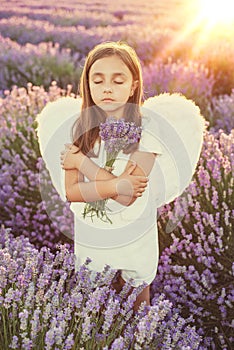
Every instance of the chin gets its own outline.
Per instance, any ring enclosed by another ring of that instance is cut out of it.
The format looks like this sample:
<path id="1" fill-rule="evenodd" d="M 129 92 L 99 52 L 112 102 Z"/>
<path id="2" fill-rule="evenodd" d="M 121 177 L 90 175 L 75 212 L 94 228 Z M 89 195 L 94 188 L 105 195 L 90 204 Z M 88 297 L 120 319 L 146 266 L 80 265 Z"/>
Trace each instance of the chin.
<path id="1" fill-rule="evenodd" d="M 98 105 L 100 108 L 106 112 L 114 112 L 124 107 L 124 104 L 122 103 L 102 103 Z"/>

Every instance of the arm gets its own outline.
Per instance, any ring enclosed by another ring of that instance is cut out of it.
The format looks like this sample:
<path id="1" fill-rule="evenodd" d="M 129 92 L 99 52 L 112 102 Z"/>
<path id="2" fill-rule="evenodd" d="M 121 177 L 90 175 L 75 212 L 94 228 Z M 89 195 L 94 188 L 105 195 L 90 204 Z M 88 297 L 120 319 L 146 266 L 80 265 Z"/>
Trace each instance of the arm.
<path id="1" fill-rule="evenodd" d="M 61 158 L 64 162 L 63 168 L 69 167 L 75 168 L 79 168 L 79 170 L 66 170 L 66 191 L 68 200 L 73 201 L 93 201 L 98 199 L 111 198 L 124 205 L 130 205 L 135 201 L 137 197 L 141 196 L 146 186 L 144 182 L 140 185 L 139 181 L 144 180 L 146 175 L 148 175 L 153 165 L 155 157 L 152 153 L 136 151 L 132 154 L 130 159 L 122 176 L 122 180 L 125 178 L 125 181 L 110 182 L 110 181 L 118 178 L 104 169 L 99 167 L 81 152 L 75 154 L 71 152 L 66 156 L 66 163 L 65 161 L 64 152 Z M 133 176 L 135 177 L 134 181 L 135 193 L 133 193 L 134 189 L 133 188 L 129 194 L 129 187 L 126 181 L 133 181 Z M 118 192 L 112 196 L 109 195 L 117 190 L 112 188 L 114 184 L 117 188 L 118 183 Z M 83 174 L 92 181 L 88 183 L 84 183 L 84 178 Z M 134 165 L 132 161 L 137 162 L 138 166 Z M 105 187 L 106 191 L 99 191 Z M 96 198 L 94 195 L 97 189 Z M 136 186 L 138 181 L 138 187 Z"/>
<path id="2" fill-rule="evenodd" d="M 156 154 L 154 153 L 138 151 L 134 151 L 130 157 L 130 161 L 128 161 L 126 168 L 127 171 L 131 166 L 132 161 L 134 161 L 137 165 L 133 171 L 132 174 L 136 176 L 148 176 L 150 173 L 153 167 L 156 156 Z M 136 198 L 138 197 L 134 197 L 130 198 L 129 196 L 122 196 L 120 199 L 123 205 L 127 205 L 128 206 L 135 202 Z M 118 201 L 118 196 L 116 196 L 112 198 L 116 200 Z"/>
<path id="3" fill-rule="evenodd" d="M 117 194 L 116 188 L 116 184 L 112 181 L 105 181 L 108 180 L 114 180 L 115 177 L 103 177 L 103 179 L 97 183 L 95 180 L 98 172 L 100 168 L 93 162 L 81 152 L 75 153 L 75 154 L 71 151 L 62 152 L 61 158 L 65 172 L 65 184 L 66 196 L 69 201 L 74 202 L 89 202 L 112 197 Z M 84 182 L 84 175 L 90 179 L 90 182 Z M 73 151 L 76 151 L 78 149 L 73 146 Z"/>
<path id="4" fill-rule="evenodd" d="M 136 151 L 131 154 L 131 155 L 130 159 L 127 164 L 125 170 L 126 171 L 128 171 L 131 167 L 133 163 L 133 162 L 137 165 L 136 166 L 131 173 L 132 175 L 139 176 L 148 176 L 150 173 L 153 167 L 156 156 L 156 154 L 154 153 L 148 152 Z M 97 181 L 99 181 L 105 179 L 111 179 L 115 178 L 115 176 L 104 169 L 103 168 L 99 168 L 96 164 L 93 163 L 96 168 L 96 173 L 94 168 L 90 175 L 95 173 L 95 177 Z M 113 199 L 124 205 L 128 206 L 135 202 L 136 201 L 137 197 L 128 196 L 125 194 L 121 194 L 123 195 L 117 195 L 112 197 L 112 200 Z M 90 159 L 88 161 L 92 162 Z"/>
<path id="5" fill-rule="evenodd" d="M 74 202 L 90 202 L 102 199 L 109 198 L 116 195 L 117 191 L 116 184 L 113 179 L 108 181 L 104 180 L 105 181 L 96 181 L 84 182 L 84 175 L 78 170 L 65 170 L 65 184 L 66 196 L 69 201 Z"/>
<path id="6" fill-rule="evenodd" d="M 90 202 L 102 199 L 116 197 L 120 197 L 124 194 L 130 198 L 141 196 L 142 193 L 147 185 L 148 179 L 144 176 L 135 176 L 131 174 L 137 165 L 131 164 L 127 170 L 122 173 L 119 177 L 112 176 L 109 179 L 96 181 L 84 182 L 84 175 L 80 171 L 76 169 L 70 170 L 66 170 L 65 175 L 65 182 L 66 196 L 69 201 L 74 202 Z"/>
<path id="7" fill-rule="evenodd" d="M 68 193 L 70 186 L 76 184 L 79 180 L 79 182 L 83 182 L 84 180 L 84 175 L 78 170 L 66 170 L 66 174 L 65 175 L 67 199 L 71 201 L 69 193 Z M 109 180 L 112 180 L 116 178 L 116 176 L 110 173 L 104 169 L 97 166 L 98 169 L 94 169 L 97 170 L 97 181 L 101 182 Z M 127 206 L 125 205 L 130 205 L 131 201 L 136 199 L 136 197 L 128 196 L 121 194 L 117 195 L 117 194 L 111 197 L 109 197 L 121 204 Z M 94 180 L 95 176 L 92 176 L 91 179 Z M 94 172 L 91 174 L 94 175 Z"/>

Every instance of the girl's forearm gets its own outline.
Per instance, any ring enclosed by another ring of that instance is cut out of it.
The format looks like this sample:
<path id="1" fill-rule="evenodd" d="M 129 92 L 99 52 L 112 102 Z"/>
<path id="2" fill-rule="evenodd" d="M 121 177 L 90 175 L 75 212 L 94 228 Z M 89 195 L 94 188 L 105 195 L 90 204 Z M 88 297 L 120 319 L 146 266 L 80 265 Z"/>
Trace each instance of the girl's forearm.
<path id="1" fill-rule="evenodd" d="M 95 181 L 93 180 L 100 181 L 111 180 L 117 177 L 103 168 L 101 168 L 93 162 L 88 157 L 86 164 L 86 165 L 90 165 L 86 168 L 86 176 L 90 179 L 88 180 Z M 115 195 L 110 198 L 125 206 L 128 206 L 132 204 L 136 199 L 136 197 L 129 196 L 123 195 Z M 87 171 L 87 168 L 89 168 L 89 171 Z"/>
<path id="2" fill-rule="evenodd" d="M 76 165 L 77 163 L 77 169 L 85 176 L 91 181 L 99 181 L 110 180 L 116 178 L 116 176 L 112 174 L 103 168 L 100 167 L 94 162 L 91 159 L 84 155 L 83 155 L 78 158 Z"/>
<path id="3" fill-rule="evenodd" d="M 117 196 L 116 185 L 114 181 L 114 180 L 108 180 L 103 181 L 99 181 L 81 182 L 77 182 L 69 185 L 66 189 L 66 194 L 68 201 L 75 202 L 92 202 L 98 200 L 100 200 Z"/>
<path id="4" fill-rule="evenodd" d="M 85 176 L 92 182 L 101 182 L 115 179 L 117 177 L 103 168 L 100 167 L 94 162 L 89 158 L 80 152 L 77 156 L 76 166 L 79 167 L 79 171 Z M 94 185 L 87 185 L 91 183 L 89 183 L 85 183 L 86 191 L 87 189 L 86 197 L 88 196 L 89 200 L 82 200 L 84 199 L 81 193 L 72 193 L 71 191 L 77 191 L 77 186 L 73 185 L 72 189 L 70 188 L 70 192 L 69 197 L 74 199 L 69 201 L 93 201 L 101 199 L 105 199 L 100 197 L 94 200 L 92 190 L 90 194 L 89 187 Z M 107 198 L 111 198 L 121 204 L 125 206 L 131 205 L 136 199 L 136 197 L 115 194 L 115 195 L 108 197 L 104 197 Z"/>
<path id="5" fill-rule="evenodd" d="M 79 170 L 80 171 L 91 181 L 107 181 L 115 178 L 117 177 L 103 168 L 100 167 L 89 158 L 87 156 L 83 155 L 78 164 L 76 165 L 80 167 Z M 109 197 L 121 204 L 126 206 L 131 204 L 132 198 L 132 197 L 121 195 L 115 195 L 111 197 Z"/>
<path id="6" fill-rule="evenodd" d="M 94 189 L 93 189 L 95 182 L 84 182 L 83 176 L 80 172 L 77 178 L 77 171 L 68 170 L 70 171 L 66 171 L 65 182 L 66 180 L 66 192 L 67 200 L 73 202 L 85 202 L 99 200 L 105 197 L 100 198 L 100 195 L 96 195 Z M 133 198 L 129 196 L 115 194 L 114 196 L 110 197 L 109 196 L 112 192 L 112 188 L 110 192 L 107 186 L 107 192 L 100 194 L 107 198 L 111 198 L 121 204 L 127 206 L 131 204 L 136 198 Z M 105 181 L 104 187 L 109 184 L 107 179 L 103 181 L 99 180 L 97 186 L 95 184 L 95 189 L 98 189 L 99 185 L 102 185 Z M 106 194 L 108 197 L 104 195 Z"/>

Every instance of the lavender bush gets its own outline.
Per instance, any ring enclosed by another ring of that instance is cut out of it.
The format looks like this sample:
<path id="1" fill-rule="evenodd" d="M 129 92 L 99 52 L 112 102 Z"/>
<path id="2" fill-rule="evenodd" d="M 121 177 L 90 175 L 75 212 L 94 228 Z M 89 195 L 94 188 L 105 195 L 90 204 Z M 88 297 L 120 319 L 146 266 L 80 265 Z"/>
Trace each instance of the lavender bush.
<path id="1" fill-rule="evenodd" d="M 26 87 L 29 81 L 38 86 L 42 85 L 47 89 L 50 85 L 52 80 L 56 80 L 60 86 L 64 87 L 72 80 L 74 88 L 76 91 L 81 72 L 80 59 L 81 59 L 79 54 L 75 54 L 71 55 L 70 49 L 61 49 L 59 44 L 45 43 L 41 43 L 37 46 L 28 43 L 24 47 L 14 42 L 9 39 L 5 39 L 0 35 L 0 90 L 10 88 L 14 85 L 22 86 Z"/>
<path id="2" fill-rule="evenodd" d="M 159 59 L 154 61 L 143 69 L 143 73 L 145 88 L 145 93 L 147 97 L 156 95 L 165 92 L 180 92 L 188 98 L 193 99 L 200 108 L 203 114 L 206 116 L 207 106 L 212 96 L 212 91 L 215 80 L 213 76 L 204 65 L 194 61 L 191 61 L 187 63 L 181 61 L 173 62 L 170 57 L 166 63 Z"/>
<path id="3" fill-rule="evenodd" d="M 206 40 L 201 42 L 200 38 L 204 35 L 204 28 L 201 24 L 192 31 L 185 32 L 186 24 L 189 28 L 195 17 L 191 4 L 183 0 L 179 1 L 170 0 L 170 5 L 163 3 L 154 0 L 149 3 L 138 2 L 139 6 L 135 6 L 135 1 L 131 0 L 127 3 L 123 0 L 118 3 L 119 7 L 108 2 L 108 8 L 105 3 L 70 3 L 66 6 L 56 2 L 44 5 L 39 2 L 37 6 L 33 6 L 25 1 L 20 1 L 12 8 L 7 1 L 3 1 L 0 16 L 0 30 L 2 37 L 11 39 L 22 46 L 25 55 L 29 46 L 44 45 L 49 41 L 53 46 L 59 45 L 60 49 L 71 49 L 71 65 L 74 61 L 73 56 L 78 53 L 80 58 L 85 56 L 94 45 L 106 40 L 122 40 L 126 41 L 135 48 L 142 62 L 146 65 L 159 59 L 166 63 L 167 58 L 171 57 L 173 62 L 181 61 L 188 65 L 191 59 L 199 65 L 204 64 L 215 77 L 213 91 L 215 95 L 230 93 L 233 87 L 234 77 L 231 68 L 234 57 L 232 31 L 221 31 L 216 34 L 215 40 Z M 52 65 L 48 64 L 49 68 L 59 65 L 60 50 L 58 50 Z M 70 67 L 65 59 L 66 69 L 62 73 L 70 75 Z M 47 64 L 44 60 L 36 62 L 43 71 L 43 66 Z M 27 55 L 28 64 L 24 62 L 26 66 L 30 66 L 31 58 Z M 37 84 L 27 73 L 27 80 Z M 173 14 L 168 10 L 173 7 Z M 60 64 L 60 72 L 64 65 Z M 11 88 L 10 84 L 3 88 Z M 57 75 L 52 78 L 58 80 Z M 18 60 L 17 55 L 13 58 Z"/>
<path id="4" fill-rule="evenodd" d="M 231 94 L 229 95 L 222 95 L 214 97 L 211 100 L 210 105 L 208 109 L 207 118 L 210 122 L 210 129 L 214 132 L 218 132 L 219 128 L 220 129 L 227 133 L 231 132 L 232 129 L 234 129 L 234 89 L 233 89 Z"/>
<path id="5" fill-rule="evenodd" d="M 176 304 L 183 316 L 192 314 L 198 331 L 204 338 L 204 346 L 208 349 L 232 349 L 234 342 L 234 327 L 233 318 L 234 296 L 234 268 L 233 257 L 234 243 L 233 228 L 234 220 L 233 198 L 234 188 L 233 184 L 234 174 L 234 130 L 228 135 L 220 131 L 216 138 L 211 133 L 206 133 L 202 153 L 194 179 L 185 193 L 171 204 L 162 208 L 159 223 L 162 253 L 157 275 L 152 287 L 152 295 L 154 299 L 163 292 L 169 300 Z"/>
<path id="6" fill-rule="evenodd" d="M 83 62 L 84 53 L 77 52 L 72 54 L 71 49 L 62 49 L 60 44 L 45 43 L 41 43 L 37 46 L 30 44 L 22 46 L 0 36 L 0 89 L 5 90 L 13 85 L 26 86 L 29 80 L 35 85 L 42 85 L 46 88 L 48 88 L 52 80 L 56 80 L 59 86 L 66 88 L 67 84 L 72 82 L 73 86 L 73 92 L 77 92 L 78 83 L 80 78 Z M 195 101 L 206 115 L 209 102 L 212 97 L 212 91 L 215 80 L 212 75 L 203 64 L 191 61 L 187 64 L 180 61 L 174 63 L 170 58 L 166 64 L 162 59 L 158 59 L 149 64 L 143 66 L 145 93 L 146 97 L 152 96 L 161 92 L 180 92 L 184 94 Z M 137 47 L 137 52 L 143 59 L 143 54 L 148 50 L 145 38 L 141 38 L 144 44 Z M 82 48 L 86 47 L 81 43 Z"/>
<path id="7" fill-rule="evenodd" d="M 1 10 L 0 19 L 9 19 L 16 18 L 24 21 L 26 19 L 41 21 L 45 21 L 50 23 L 56 26 L 68 27 L 73 26 L 84 26 L 85 28 L 89 28 L 99 26 L 105 26 L 112 25 L 110 26 L 120 25 L 118 16 L 114 14 L 101 12 L 97 10 L 88 11 L 85 5 L 83 10 L 77 8 L 73 11 L 69 10 L 72 8 L 65 9 L 64 7 L 59 9 L 55 13 L 53 5 L 51 8 L 40 8 L 38 9 L 34 8 L 33 10 L 29 7 L 20 7 L 14 6 L 14 9 L 11 8 L 7 10 L 5 9 Z M 129 21 L 125 20 L 121 20 L 121 25 L 129 24 Z"/>
<path id="8" fill-rule="evenodd" d="M 35 116 L 42 108 L 49 99 L 52 100 L 66 93 L 53 84 L 50 89 L 50 93 L 46 93 L 44 88 L 34 87 L 29 83 L 27 92 L 25 88 L 15 88 L 10 92 L 6 92 L 7 96 L 1 101 L 0 112 L 0 155 L 1 153 L 0 162 L 1 169 L 0 180 L 0 193 L 1 223 L 13 228 L 15 235 L 22 234 L 29 237 L 31 241 L 37 246 L 45 245 L 53 249 L 56 242 L 67 240 L 69 243 L 73 236 L 71 231 L 72 223 L 72 217 L 68 206 L 61 202 L 57 193 L 52 186 L 48 173 L 43 164 L 39 151 L 38 143 L 35 131 Z M 39 185 L 39 168 L 40 174 L 47 187 L 47 198 L 41 198 L 41 193 Z"/>
<path id="9" fill-rule="evenodd" d="M 107 350 L 144 349 L 159 348 L 163 350 L 172 349 L 202 349 L 199 345 L 201 339 L 187 323 L 192 319 L 185 320 L 171 309 L 172 304 L 161 296 L 148 311 L 143 302 L 138 312 L 133 313 L 133 304 L 144 285 L 137 287 L 129 295 L 130 284 L 126 283 L 123 289 L 119 294 L 110 286 L 116 275 L 116 270 L 112 270 L 108 265 L 91 280 L 88 265 L 91 259 L 87 259 L 77 272 L 74 272 L 75 257 L 67 249 L 63 244 L 54 256 L 49 249 L 44 247 L 39 251 L 23 236 L 16 238 L 7 230 L 2 228 L 0 232 L 0 268 L 1 272 L 0 283 L 0 343 L 5 350 L 12 349 L 67 349 L 103 349 Z"/>

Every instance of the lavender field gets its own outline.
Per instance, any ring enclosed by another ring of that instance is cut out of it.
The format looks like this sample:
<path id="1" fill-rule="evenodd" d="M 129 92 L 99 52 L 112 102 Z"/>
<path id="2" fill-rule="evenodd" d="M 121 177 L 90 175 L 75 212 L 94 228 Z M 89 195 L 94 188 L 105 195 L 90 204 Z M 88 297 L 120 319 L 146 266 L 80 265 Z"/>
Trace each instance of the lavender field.
<path id="1" fill-rule="evenodd" d="M 0 210 L 0 349 L 47 349 L 115 350 L 136 349 L 184 349 L 223 349 L 230 350 L 234 348 L 234 264 L 233 260 L 234 244 L 233 226 L 234 208 L 234 71 L 233 67 L 234 57 L 234 16 L 232 22 L 214 22 L 200 15 L 196 0 L 185 0 L 151 1 L 135 0 L 112 2 L 87 0 L 66 2 L 62 1 L 27 0 L 9 1 L 2 0 L 0 12 Z M 200 160 L 192 181 L 184 193 L 171 203 L 158 209 L 158 224 L 160 244 L 160 258 L 157 275 L 151 286 L 151 308 L 147 314 L 143 304 L 138 314 L 133 314 L 132 306 L 140 287 L 127 297 L 129 287 L 127 283 L 119 295 L 110 288 L 112 280 L 116 278 L 116 272 L 108 267 L 91 282 L 88 260 L 76 274 L 74 268 L 72 216 L 68 205 L 64 206 L 52 184 L 40 154 L 36 133 L 36 116 L 49 101 L 53 101 L 62 96 L 75 96 L 80 93 L 77 88 L 86 54 L 96 44 L 106 40 L 122 40 L 133 46 L 140 58 L 143 69 L 145 99 L 163 92 L 180 92 L 194 101 L 200 108 L 207 124 Z"/>

